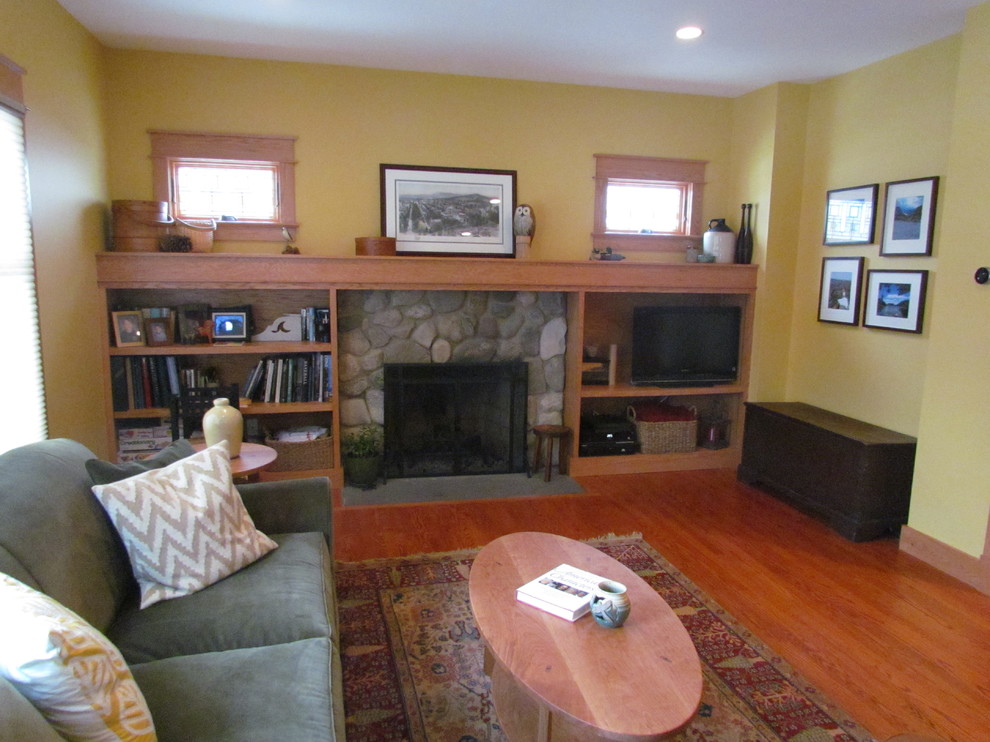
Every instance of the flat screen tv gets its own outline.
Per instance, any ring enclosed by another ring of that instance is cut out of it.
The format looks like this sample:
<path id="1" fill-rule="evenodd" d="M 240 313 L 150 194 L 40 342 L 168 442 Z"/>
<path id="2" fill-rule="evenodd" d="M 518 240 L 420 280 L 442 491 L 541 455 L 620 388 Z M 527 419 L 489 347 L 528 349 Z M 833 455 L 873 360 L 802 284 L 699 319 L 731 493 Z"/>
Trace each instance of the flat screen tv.
<path id="1" fill-rule="evenodd" d="M 631 371 L 631 384 L 647 386 L 706 386 L 736 382 L 738 378 L 739 350 L 741 311 L 738 306 L 647 306 L 634 308 Z"/>

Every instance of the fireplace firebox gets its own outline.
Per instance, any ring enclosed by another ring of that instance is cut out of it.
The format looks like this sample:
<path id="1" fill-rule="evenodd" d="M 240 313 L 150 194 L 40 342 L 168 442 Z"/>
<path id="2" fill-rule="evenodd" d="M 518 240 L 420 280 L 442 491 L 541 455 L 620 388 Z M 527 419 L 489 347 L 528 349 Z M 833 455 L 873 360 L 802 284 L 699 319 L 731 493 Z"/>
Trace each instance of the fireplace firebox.
<path id="1" fill-rule="evenodd" d="M 522 472 L 526 470 L 527 363 L 521 361 L 484 363 L 413 363 L 384 364 L 384 414 L 386 473 L 392 478 Z"/>

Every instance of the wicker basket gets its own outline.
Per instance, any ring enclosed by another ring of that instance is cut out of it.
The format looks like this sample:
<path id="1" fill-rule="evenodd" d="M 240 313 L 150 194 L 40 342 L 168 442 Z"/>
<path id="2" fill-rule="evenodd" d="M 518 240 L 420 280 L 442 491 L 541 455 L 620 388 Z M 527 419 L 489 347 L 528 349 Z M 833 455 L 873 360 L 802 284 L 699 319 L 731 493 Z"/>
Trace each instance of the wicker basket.
<path id="1" fill-rule="evenodd" d="M 636 419 L 636 409 L 630 405 L 627 410 L 628 417 L 635 425 L 641 453 L 650 454 L 681 453 L 694 451 L 697 445 L 697 416 L 694 408 L 690 408 L 695 418 L 688 421 L 676 421 L 646 422 Z"/>
<path id="2" fill-rule="evenodd" d="M 308 441 L 292 442 L 281 441 L 270 438 L 265 438 L 265 445 L 275 449 L 278 455 L 273 464 L 267 470 L 272 472 L 287 471 L 297 471 L 330 469 L 333 465 L 333 453 L 332 438 L 328 436 Z"/>
<path id="3" fill-rule="evenodd" d="M 217 226 L 216 221 L 211 219 L 193 220 L 185 220 L 176 218 L 169 232 L 174 235 L 183 236 L 191 239 L 191 252 L 210 252 L 213 248 L 214 232 Z"/>

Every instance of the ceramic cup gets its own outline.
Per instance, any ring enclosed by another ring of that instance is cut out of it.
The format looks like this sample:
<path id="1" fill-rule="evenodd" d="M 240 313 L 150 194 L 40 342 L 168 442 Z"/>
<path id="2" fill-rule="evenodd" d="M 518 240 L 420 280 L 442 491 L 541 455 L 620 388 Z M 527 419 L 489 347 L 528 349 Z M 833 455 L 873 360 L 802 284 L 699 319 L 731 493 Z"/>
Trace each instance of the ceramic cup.
<path id="1" fill-rule="evenodd" d="M 598 624 L 607 628 L 620 628 L 630 613 L 630 602 L 625 585 L 611 580 L 602 580 L 595 588 L 591 604 L 591 613 Z"/>

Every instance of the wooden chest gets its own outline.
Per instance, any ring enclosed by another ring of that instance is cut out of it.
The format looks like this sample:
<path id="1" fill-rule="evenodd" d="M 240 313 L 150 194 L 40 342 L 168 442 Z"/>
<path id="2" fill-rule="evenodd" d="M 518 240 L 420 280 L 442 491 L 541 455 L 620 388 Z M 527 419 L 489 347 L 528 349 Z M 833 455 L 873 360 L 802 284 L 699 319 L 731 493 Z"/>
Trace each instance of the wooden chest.
<path id="1" fill-rule="evenodd" d="M 804 512 L 822 520 L 846 538 L 856 541 L 896 535 L 908 517 L 916 444 L 915 438 L 802 403 L 763 403 L 747 402 L 742 457 L 737 478 L 744 483 L 765 485 L 773 494 Z"/>

